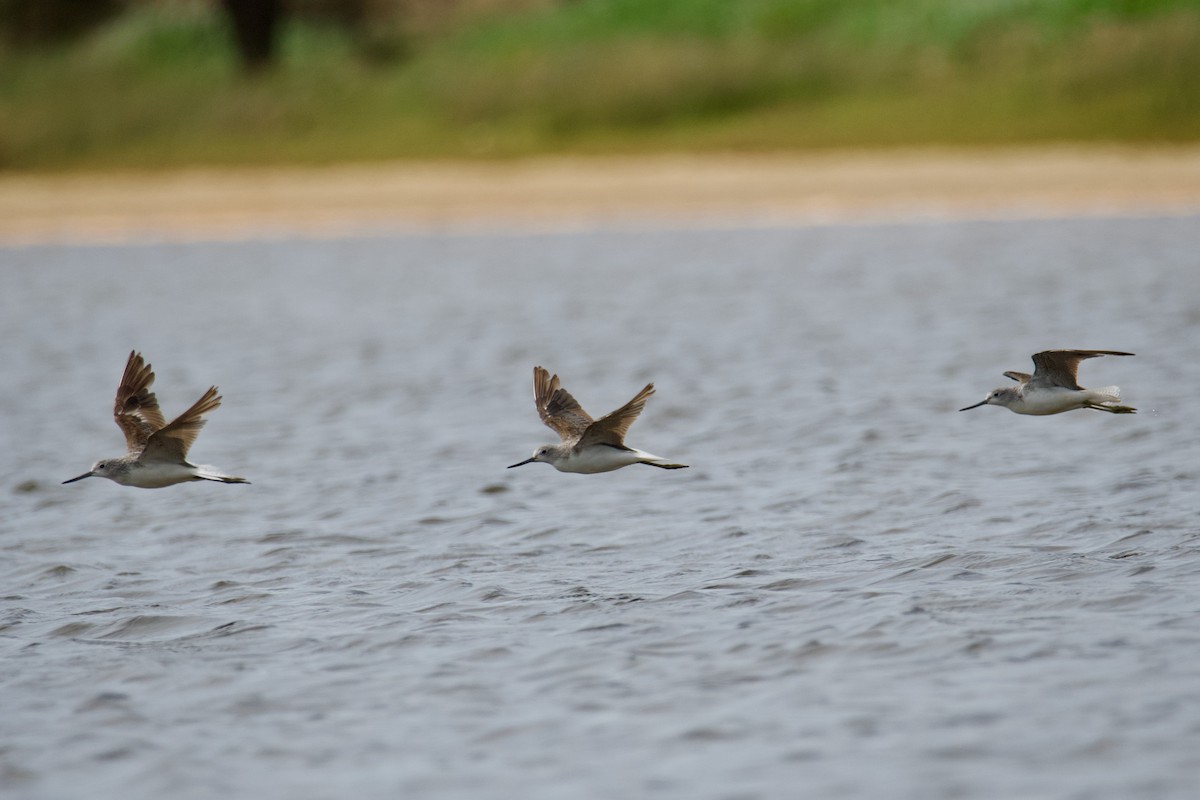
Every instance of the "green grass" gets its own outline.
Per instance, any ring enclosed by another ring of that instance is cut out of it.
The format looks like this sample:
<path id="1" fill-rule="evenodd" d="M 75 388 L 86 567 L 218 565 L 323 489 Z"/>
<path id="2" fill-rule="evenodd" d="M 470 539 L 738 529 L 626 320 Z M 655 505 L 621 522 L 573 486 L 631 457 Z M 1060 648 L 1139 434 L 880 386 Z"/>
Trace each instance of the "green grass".
<path id="1" fill-rule="evenodd" d="M 1148 143 L 1200 141 L 1200 0 L 701 0 L 579 0 L 542 10 L 465 20 L 458 28 L 381 49 L 342 30 L 292 22 L 285 30 L 279 64 L 267 74 L 247 78 L 239 72 L 220 17 L 207 5 L 142 7 L 69 47 L 39 52 L 0 52 L 0 169 L 155 168 L 197 164 L 321 163 L 388 158 L 525 156 L 535 154 L 683 151 L 777 151 L 809 148 L 1021 144 L 1070 141 Z M 407 52 L 405 59 L 383 60 L 378 52 Z"/>

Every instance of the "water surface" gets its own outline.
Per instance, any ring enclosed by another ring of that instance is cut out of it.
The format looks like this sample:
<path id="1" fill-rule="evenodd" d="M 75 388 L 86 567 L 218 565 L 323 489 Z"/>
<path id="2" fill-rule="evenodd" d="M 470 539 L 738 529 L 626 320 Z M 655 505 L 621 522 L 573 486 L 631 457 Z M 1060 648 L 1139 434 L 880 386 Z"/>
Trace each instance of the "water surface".
<path id="1" fill-rule="evenodd" d="M 6 457 L 0 464 L 0 784 L 12 798 L 776 798 L 1187 798 L 1195 791 L 1200 720 L 1200 460 L 1200 220 L 1185 218 L 520 235 L 420 235 L 342 240 L 0 249 L 0 435 Z M 225 396 L 191 455 L 251 480 L 252 486 L 196 484 L 144 492 L 97 479 L 58 485 L 123 447 L 109 410 L 122 365 L 134 347 L 156 366 L 158 398 L 170 418 L 216 382 Z M 659 390 L 628 437 L 633 445 L 694 466 L 674 473 L 640 466 L 594 476 L 561 475 L 544 464 L 504 470 L 553 438 L 532 408 L 532 365 L 547 365 L 594 416 L 616 408 L 652 379 Z M 1119 348 L 1139 355 L 1085 362 L 1084 385 L 1120 384 L 1137 417 L 1085 412 L 1031 419 L 993 407 L 957 414 L 1046 347 Z"/>

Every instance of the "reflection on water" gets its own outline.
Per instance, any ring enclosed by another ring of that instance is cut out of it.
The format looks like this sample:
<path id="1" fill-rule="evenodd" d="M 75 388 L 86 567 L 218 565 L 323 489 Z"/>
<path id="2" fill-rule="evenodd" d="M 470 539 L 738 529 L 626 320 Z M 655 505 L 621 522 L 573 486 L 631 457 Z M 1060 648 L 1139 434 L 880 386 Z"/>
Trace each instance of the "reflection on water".
<path id="1" fill-rule="evenodd" d="M 0 642 L 5 657 L 0 780 L 23 797 L 723 797 L 1188 797 L 1194 786 L 1200 551 L 1195 506 L 1200 438 L 1193 412 L 1200 385 L 1200 226 L 1194 218 L 760 230 L 379 238 L 342 241 L 0 250 L 0 354 L 4 355 Z M 136 347 L 157 367 L 159 401 L 171 417 L 216 381 L 225 397 L 191 454 L 254 480 L 252 487 L 199 484 L 143 492 L 100 481 L 58 485 L 122 446 L 108 411 L 125 356 Z M 532 407 L 530 367 L 556 370 L 586 409 L 614 409 L 650 379 L 658 386 L 630 440 L 693 465 L 680 473 L 634 467 L 598 476 L 563 475 L 544 465 L 504 470 L 552 437 Z M 990 408 L 956 414 L 1051 346 L 1132 350 L 1138 357 L 1086 362 L 1084 385 L 1120 384 L 1137 417 L 1082 412 L 1036 419 Z"/>

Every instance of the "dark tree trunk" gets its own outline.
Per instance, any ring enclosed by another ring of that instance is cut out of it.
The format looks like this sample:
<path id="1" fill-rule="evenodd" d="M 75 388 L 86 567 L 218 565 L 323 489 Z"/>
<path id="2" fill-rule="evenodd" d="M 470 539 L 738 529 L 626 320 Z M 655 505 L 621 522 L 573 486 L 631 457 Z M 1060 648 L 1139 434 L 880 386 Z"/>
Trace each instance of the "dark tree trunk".
<path id="1" fill-rule="evenodd" d="M 249 72 L 258 71 L 270 65 L 274 57 L 276 32 L 282 12 L 282 0 L 220 0 L 232 24 L 235 43 L 245 69 Z"/>

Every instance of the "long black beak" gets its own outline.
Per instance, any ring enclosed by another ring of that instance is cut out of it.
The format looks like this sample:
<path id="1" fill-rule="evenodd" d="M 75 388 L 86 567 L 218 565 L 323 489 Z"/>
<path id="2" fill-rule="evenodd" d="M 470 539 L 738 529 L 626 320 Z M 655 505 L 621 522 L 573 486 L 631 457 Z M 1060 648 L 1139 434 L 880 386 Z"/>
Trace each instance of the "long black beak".
<path id="1" fill-rule="evenodd" d="M 964 411 L 979 407 L 987 404 L 987 398 L 985 400 L 970 406 L 963 408 L 959 409 L 959 411 Z"/>
<path id="2" fill-rule="evenodd" d="M 524 461 L 509 466 L 506 468 L 512 468 L 535 462 L 537 458 L 532 457 Z"/>
<path id="3" fill-rule="evenodd" d="M 67 480 L 62 482 L 64 485 L 81 480 L 88 477 L 92 477 L 94 474 L 94 472 L 90 471 L 81 475 Z"/>

